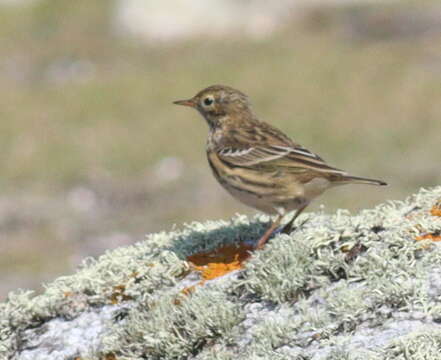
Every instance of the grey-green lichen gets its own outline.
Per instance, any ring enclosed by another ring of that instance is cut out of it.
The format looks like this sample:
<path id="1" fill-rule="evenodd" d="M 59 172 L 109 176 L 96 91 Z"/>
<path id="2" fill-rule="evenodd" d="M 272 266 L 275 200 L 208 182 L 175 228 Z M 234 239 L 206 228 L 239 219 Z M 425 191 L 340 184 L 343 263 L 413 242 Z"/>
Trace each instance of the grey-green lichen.
<path id="1" fill-rule="evenodd" d="M 394 341 L 382 352 L 382 358 L 386 360 L 391 359 L 403 360 L 410 359 L 439 359 L 441 351 L 441 330 L 433 330 L 431 331 L 425 331 L 415 332 Z"/>
<path id="2" fill-rule="evenodd" d="M 243 270 L 198 286 L 190 295 L 184 295 L 181 289 L 196 282 L 185 257 L 190 254 L 215 248 L 222 244 L 257 239 L 264 229 L 269 218 L 261 216 L 250 219 L 240 215 L 227 222 L 223 221 L 189 224 L 181 231 L 149 235 L 145 241 L 109 252 L 96 260 L 87 260 L 76 274 L 60 278 L 46 287 L 44 294 L 35 297 L 29 292 L 14 292 L 0 307 L 0 359 L 51 359 L 49 349 L 41 349 L 43 335 L 61 348 L 57 359 L 78 356 L 95 359 L 111 354 L 118 359 L 329 359 L 438 359 L 441 339 L 441 247 L 428 239 L 416 242 L 416 238 L 429 234 L 441 235 L 441 217 L 430 215 L 430 210 L 441 197 L 441 187 L 421 191 L 405 201 L 389 202 L 351 216 L 347 211 L 339 211 L 334 215 L 311 213 L 302 215 L 298 221 L 301 226 L 290 235 L 276 235 L 264 250 L 255 252 Z M 81 326 L 89 313 L 98 319 L 93 341 L 75 337 L 74 329 L 69 332 L 68 325 Z M 56 333 L 55 321 L 66 320 L 62 336 Z"/>

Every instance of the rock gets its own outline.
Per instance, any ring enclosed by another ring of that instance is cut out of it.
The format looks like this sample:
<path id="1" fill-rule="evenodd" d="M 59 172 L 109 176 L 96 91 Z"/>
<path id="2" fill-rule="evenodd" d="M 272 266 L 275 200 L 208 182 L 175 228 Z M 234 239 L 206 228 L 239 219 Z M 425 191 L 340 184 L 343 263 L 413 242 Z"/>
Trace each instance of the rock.
<path id="1" fill-rule="evenodd" d="M 144 242 L 110 251 L 96 260 L 87 260 L 76 274 L 60 278 L 48 286 L 42 295 L 34 296 L 29 292 L 11 293 L 5 303 L 0 304 L 0 359 L 99 359 L 105 357 L 115 359 L 294 359 L 437 359 L 441 345 L 441 309 L 440 300 L 441 248 L 436 239 L 441 230 L 441 217 L 431 210 L 441 196 L 441 187 L 424 190 L 404 201 L 388 202 L 355 215 L 340 210 L 334 215 L 304 213 L 298 221 L 302 226 L 290 235 L 277 234 L 262 251 L 255 251 L 242 270 L 237 270 L 224 277 L 202 282 L 186 261 L 186 257 L 197 252 L 210 250 L 229 243 L 254 241 L 264 229 L 267 219 L 264 215 L 251 219 L 240 215 L 229 221 L 194 223 L 177 232 L 152 234 Z M 347 255 L 355 244 L 363 244 L 363 250 L 352 254 L 349 261 Z"/>
<path id="2" fill-rule="evenodd" d="M 122 307 L 118 305 L 108 305 L 85 311 L 73 319 L 64 319 L 60 317 L 51 320 L 36 328 L 26 330 L 22 332 L 21 346 L 22 350 L 16 359 L 25 360 L 68 359 L 74 358 L 77 356 L 85 357 L 92 356 L 94 352 L 102 346 L 101 339 L 106 335 L 106 331 L 112 327 L 106 323 L 111 323 L 113 317 Z"/>

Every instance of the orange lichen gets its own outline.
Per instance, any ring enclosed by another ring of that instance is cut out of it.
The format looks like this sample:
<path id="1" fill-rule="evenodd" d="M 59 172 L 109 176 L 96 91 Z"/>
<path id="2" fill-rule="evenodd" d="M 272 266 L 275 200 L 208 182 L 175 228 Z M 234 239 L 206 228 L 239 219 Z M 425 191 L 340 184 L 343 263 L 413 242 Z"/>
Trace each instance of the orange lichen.
<path id="1" fill-rule="evenodd" d="M 103 360 L 117 360 L 116 356 L 112 353 L 109 353 L 105 355 L 102 359 Z"/>
<path id="2" fill-rule="evenodd" d="M 425 240 L 430 240 L 434 242 L 438 242 L 441 241 L 441 235 L 431 234 L 424 234 L 426 235 L 419 236 L 415 239 L 418 241 Z"/>
<path id="3" fill-rule="evenodd" d="M 173 301 L 174 305 L 180 305 L 182 304 L 182 300 L 187 296 L 191 295 L 195 290 L 196 286 L 204 282 L 206 280 L 202 280 L 197 284 L 186 287 L 181 290 L 177 296 Z"/>
<path id="4" fill-rule="evenodd" d="M 241 269 L 243 267 L 243 263 L 250 257 L 250 253 L 253 249 L 253 247 L 243 244 L 235 245 L 229 244 L 231 245 L 226 245 L 210 252 L 194 254 L 187 257 L 187 261 L 193 264 L 195 269 L 200 272 L 203 280 L 211 280 L 229 273 L 235 270 Z"/>
<path id="5" fill-rule="evenodd" d="M 432 207 L 431 211 L 431 215 L 436 216 L 437 216 L 441 217 L 441 201 L 440 201 Z"/>
<path id="6" fill-rule="evenodd" d="M 125 285 L 118 285 L 113 287 L 113 291 L 111 295 L 110 296 L 110 300 L 112 304 L 117 304 L 123 301 L 131 300 L 133 299 L 130 295 L 126 295 L 125 292 L 126 288 Z"/>
<path id="7" fill-rule="evenodd" d="M 181 294 L 185 295 L 189 295 L 195 291 L 195 289 L 196 285 L 191 285 L 193 286 L 186 287 L 181 290 Z"/>
<path id="8" fill-rule="evenodd" d="M 187 260 L 190 264 L 192 269 L 198 271 L 201 275 L 202 280 L 195 284 L 181 290 L 173 302 L 176 305 L 181 305 L 182 301 L 196 290 L 196 286 L 204 284 L 205 282 L 225 275 L 235 270 L 241 269 L 245 261 L 251 256 L 251 251 L 255 249 L 251 246 L 243 244 L 235 245 L 230 244 L 221 247 L 209 252 L 202 252 L 191 255 L 187 257 Z"/>
<path id="9" fill-rule="evenodd" d="M 128 276 L 132 278 L 137 278 L 139 274 L 139 272 L 135 271 L 134 271 Z"/>

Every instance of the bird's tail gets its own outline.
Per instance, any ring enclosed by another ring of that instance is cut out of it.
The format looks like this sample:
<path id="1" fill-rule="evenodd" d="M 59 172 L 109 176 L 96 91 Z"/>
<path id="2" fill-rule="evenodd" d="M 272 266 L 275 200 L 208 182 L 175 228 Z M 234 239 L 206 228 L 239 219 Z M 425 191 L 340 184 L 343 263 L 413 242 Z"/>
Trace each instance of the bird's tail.
<path id="1" fill-rule="evenodd" d="M 341 183 L 347 183 L 364 184 L 375 185 L 384 186 L 388 185 L 386 182 L 379 180 L 361 177 L 348 175 L 344 175 L 338 182 Z"/>

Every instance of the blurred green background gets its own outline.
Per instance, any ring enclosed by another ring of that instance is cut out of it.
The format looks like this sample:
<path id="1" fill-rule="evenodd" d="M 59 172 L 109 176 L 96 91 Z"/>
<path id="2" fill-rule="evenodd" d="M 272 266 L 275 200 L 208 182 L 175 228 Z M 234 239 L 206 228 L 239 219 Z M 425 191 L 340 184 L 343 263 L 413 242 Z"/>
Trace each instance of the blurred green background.
<path id="1" fill-rule="evenodd" d="M 231 217 L 235 213 L 255 213 L 229 197 L 214 180 L 205 159 L 206 124 L 196 112 L 172 105 L 173 100 L 189 97 L 208 85 L 219 83 L 236 87 L 249 95 L 260 118 L 282 129 L 300 143 L 321 155 L 331 164 L 359 175 L 383 179 L 391 185 L 387 188 L 352 186 L 328 191 L 308 211 L 316 211 L 322 202 L 329 214 L 342 207 L 355 211 L 389 199 L 401 199 L 423 187 L 439 185 L 441 180 L 441 8 L 435 3 L 396 2 L 392 5 L 315 3 L 276 12 L 273 19 L 267 20 L 268 10 L 258 11 L 262 1 L 247 1 L 256 20 L 247 33 L 241 26 L 249 20 L 247 10 L 225 8 L 221 14 L 234 11 L 239 23 L 209 30 L 202 27 L 187 35 L 178 26 L 175 35 L 148 35 L 125 29 L 121 16 L 122 2 L 91 0 L 23 0 L 19 2 L 1 0 L 0 10 L 0 299 L 17 287 L 39 289 L 40 283 L 70 272 L 86 257 L 99 255 L 106 249 L 129 244 L 143 239 L 146 233 L 170 230 L 187 222 Z M 172 4 L 158 12 L 158 18 L 151 2 L 145 24 L 161 24 L 166 30 L 177 24 Z M 190 23 L 198 24 L 198 14 L 182 14 Z M 161 20 L 170 14 L 170 24 Z"/>

